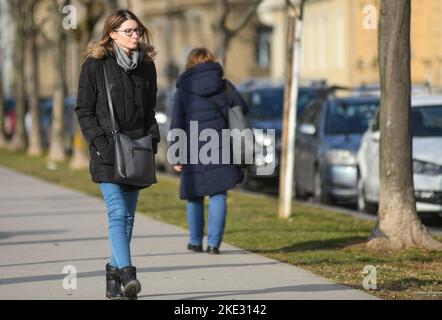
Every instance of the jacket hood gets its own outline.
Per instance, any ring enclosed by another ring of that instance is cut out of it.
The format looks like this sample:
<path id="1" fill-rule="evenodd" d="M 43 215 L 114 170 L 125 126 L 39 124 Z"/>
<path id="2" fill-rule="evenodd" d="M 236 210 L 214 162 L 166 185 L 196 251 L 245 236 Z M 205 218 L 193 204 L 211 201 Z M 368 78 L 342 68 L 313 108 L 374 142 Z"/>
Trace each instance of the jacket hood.
<path id="1" fill-rule="evenodd" d="M 98 42 L 96 41 L 92 41 L 88 44 L 87 53 L 87 57 L 90 57 L 99 60 L 103 59 L 107 56 L 109 55 L 114 56 L 114 52 L 109 50 Z M 143 51 L 145 52 L 143 60 L 145 63 L 152 61 L 155 54 L 154 48 L 143 43 L 140 43 L 138 48 Z"/>
<path id="2" fill-rule="evenodd" d="M 178 88 L 196 95 L 201 96 L 210 96 L 221 92 L 225 90 L 225 82 L 223 79 L 224 74 L 222 66 L 218 63 L 204 63 L 195 66 L 187 70 L 182 74 L 180 76 L 177 81 L 177 88 Z"/>

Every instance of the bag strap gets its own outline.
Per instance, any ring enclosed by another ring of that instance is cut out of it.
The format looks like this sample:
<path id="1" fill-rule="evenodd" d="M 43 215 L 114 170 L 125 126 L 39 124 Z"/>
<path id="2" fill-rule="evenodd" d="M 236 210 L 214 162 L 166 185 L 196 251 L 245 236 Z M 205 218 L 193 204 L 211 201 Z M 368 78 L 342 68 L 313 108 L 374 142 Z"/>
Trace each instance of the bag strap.
<path id="1" fill-rule="evenodd" d="M 226 97 L 227 95 L 229 105 L 228 108 L 232 107 L 231 106 L 230 103 L 232 99 L 233 95 L 232 94 L 232 90 L 230 82 L 227 80 L 225 80 L 226 86 L 225 91 Z M 210 100 L 222 117 L 228 126 L 229 126 L 229 122 L 227 117 L 226 116 L 222 111 L 220 107 L 216 104 L 217 103 L 210 98 L 206 98 L 209 100 Z"/>
<path id="2" fill-rule="evenodd" d="M 116 133 L 118 132 L 117 125 L 116 121 L 115 120 L 113 105 L 110 88 L 109 86 L 108 79 L 105 62 L 103 62 L 103 67 L 104 77 L 106 89 L 108 103 L 109 111 L 111 119 L 112 127 L 112 134 Z"/>
<path id="3" fill-rule="evenodd" d="M 208 98 L 207 98 L 215 107 L 215 108 L 222 117 L 226 123 L 227 125 L 228 126 L 229 126 L 229 122 L 226 116 L 222 111 L 221 109 L 212 99 Z"/>

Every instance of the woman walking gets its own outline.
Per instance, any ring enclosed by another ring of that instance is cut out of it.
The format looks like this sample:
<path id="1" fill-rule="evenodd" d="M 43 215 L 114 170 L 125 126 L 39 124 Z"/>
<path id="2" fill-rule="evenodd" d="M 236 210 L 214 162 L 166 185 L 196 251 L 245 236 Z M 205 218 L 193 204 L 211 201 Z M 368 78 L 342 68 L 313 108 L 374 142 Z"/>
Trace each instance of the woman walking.
<path id="1" fill-rule="evenodd" d="M 190 251 L 203 252 L 204 220 L 204 196 L 210 196 L 208 224 L 208 240 L 207 253 L 212 254 L 219 254 L 224 233 L 227 210 L 227 191 L 243 180 L 244 176 L 240 168 L 229 163 L 222 163 L 222 154 L 226 152 L 230 154 L 230 150 L 223 149 L 222 140 L 222 130 L 228 128 L 226 121 L 228 113 L 228 106 L 233 104 L 242 106 L 243 112 L 247 113 L 247 106 L 232 84 L 223 78 L 223 67 L 215 61 L 214 55 L 207 48 L 197 48 L 191 51 L 187 59 L 186 71 L 177 79 L 177 86 L 171 123 L 171 129 L 183 129 L 189 138 L 191 122 L 195 120 L 198 125 L 198 138 L 203 130 L 212 129 L 217 132 L 219 144 L 219 158 L 217 163 L 202 164 L 199 158 L 200 149 L 206 144 L 202 141 L 198 141 L 198 150 L 188 152 L 187 164 L 179 164 L 174 166 L 175 171 L 181 172 L 180 199 L 187 199 L 187 210 L 190 239 L 187 246 Z M 231 95 L 226 94 L 227 86 L 230 86 Z M 194 160 L 198 158 L 197 164 L 189 159 Z"/>
<path id="2" fill-rule="evenodd" d="M 140 188 L 135 186 L 119 184 L 114 181 L 114 148 L 112 142 L 112 123 L 109 111 L 104 74 L 105 65 L 114 108 L 115 119 L 120 132 L 136 139 L 151 134 L 155 149 L 160 137 L 154 110 L 156 103 L 157 86 L 155 65 L 153 61 L 155 50 L 151 44 L 149 31 L 133 13 L 127 10 L 118 10 L 108 17 L 104 25 L 102 38 L 97 42 L 89 45 L 80 75 L 77 101 L 75 109 L 81 130 L 89 144 L 90 158 L 90 172 L 92 181 L 99 184 L 108 212 L 108 228 L 111 256 L 106 268 L 106 297 L 110 299 L 136 299 L 141 289 L 141 285 L 136 276 L 136 267 L 132 265 L 130 247 L 135 215 Z"/>

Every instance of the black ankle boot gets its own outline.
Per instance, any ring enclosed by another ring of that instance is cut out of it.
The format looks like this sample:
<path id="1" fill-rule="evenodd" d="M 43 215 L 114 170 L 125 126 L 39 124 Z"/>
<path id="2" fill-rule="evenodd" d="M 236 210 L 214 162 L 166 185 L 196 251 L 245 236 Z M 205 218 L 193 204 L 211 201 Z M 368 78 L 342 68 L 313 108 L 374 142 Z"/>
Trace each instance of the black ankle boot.
<path id="1" fill-rule="evenodd" d="M 115 267 L 113 267 L 108 263 L 106 266 L 106 297 L 111 300 L 120 300 L 124 299 L 124 295 L 121 286 L 120 278 L 119 269 Z"/>
<path id="2" fill-rule="evenodd" d="M 132 266 L 126 266 L 128 267 L 121 268 L 120 271 L 120 277 L 121 283 L 123 287 L 123 293 L 126 298 L 131 299 L 137 299 L 137 295 L 141 290 L 141 285 L 139 281 L 137 280 L 136 275 L 136 267 Z"/>

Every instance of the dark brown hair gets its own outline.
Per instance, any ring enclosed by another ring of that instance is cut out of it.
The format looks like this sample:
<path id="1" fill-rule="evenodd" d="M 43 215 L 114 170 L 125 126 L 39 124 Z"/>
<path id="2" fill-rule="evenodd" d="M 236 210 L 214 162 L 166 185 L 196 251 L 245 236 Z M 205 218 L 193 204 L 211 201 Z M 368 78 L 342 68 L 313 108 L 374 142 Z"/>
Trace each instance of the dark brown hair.
<path id="1" fill-rule="evenodd" d="M 145 51 L 144 58 L 145 63 L 153 60 L 156 54 L 155 48 L 151 43 L 151 35 L 149 31 L 145 26 L 138 18 L 137 16 L 130 11 L 125 9 L 120 9 L 113 12 L 106 20 L 104 24 L 102 38 L 97 42 L 91 42 L 88 47 L 84 55 L 84 61 L 90 56 L 101 59 L 108 53 L 114 53 L 113 40 L 110 35 L 110 33 L 119 28 L 122 24 L 128 20 L 132 20 L 136 21 L 139 27 L 143 29 L 144 33 L 139 42 L 139 48 Z"/>
<path id="2" fill-rule="evenodd" d="M 196 65 L 204 63 L 211 63 L 215 62 L 215 58 L 212 52 L 206 48 L 194 48 L 189 54 L 187 58 L 186 69 L 187 70 L 191 68 Z"/>

